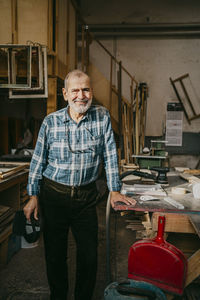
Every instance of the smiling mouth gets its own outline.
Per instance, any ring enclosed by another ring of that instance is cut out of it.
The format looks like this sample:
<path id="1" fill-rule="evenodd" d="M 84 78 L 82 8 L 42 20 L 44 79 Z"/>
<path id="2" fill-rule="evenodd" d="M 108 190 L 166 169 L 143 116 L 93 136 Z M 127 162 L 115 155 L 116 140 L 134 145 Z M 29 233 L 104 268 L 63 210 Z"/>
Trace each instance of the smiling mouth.
<path id="1" fill-rule="evenodd" d="M 89 103 L 88 102 L 88 100 L 74 100 L 74 103 L 85 104 Z"/>

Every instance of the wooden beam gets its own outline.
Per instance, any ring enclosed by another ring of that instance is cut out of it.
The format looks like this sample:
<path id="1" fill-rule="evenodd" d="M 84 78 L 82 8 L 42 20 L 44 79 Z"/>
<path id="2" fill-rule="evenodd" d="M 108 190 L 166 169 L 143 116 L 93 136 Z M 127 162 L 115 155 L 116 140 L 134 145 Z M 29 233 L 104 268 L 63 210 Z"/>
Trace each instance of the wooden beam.
<path id="1" fill-rule="evenodd" d="M 123 140 L 123 133 L 122 124 L 123 126 L 122 119 L 122 115 L 123 111 L 122 104 L 122 72 L 121 61 L 119 64 L 119 69 L 117 74 L 118 84 L 118 120 L 119 142 L 119 147 L 122 151 L 123 147 L 123 144 L 122 146 Z M 125 152 L 125 149 L 124 150 Z"/>
<path id="2" fill-rule="evenodd" d="M 53 26 L 52 13 L 52 0 L 48 0 L 48 9 L 47 28 L 48 31 L 47 36 L 47 44 L 50 51 L 52 51 L 52 39 L 53 33 L 52 35 L 53 30 Z"/>
<path id="3" fill-rule="evenodd" d="M 122 95 L 122 101 L 126 103 L 129 107 L 131 107 L 131 103 L 124 97 Z M 112 90 L 117 96 L 118 94 L 118 90 L 116 89 L 117 88 L 112 85 Z"/>
<path id="4" fill-rule="evenodd" d="M 49 77 L 48 80 L 48 91 L 47 108 L 47 115 L 52 112 L 56 111 L 57 109 L 57 77 Z"/>
<path id="5" fill-rule="evenodd" d="M 17 44 L 18 42 L 18 22 L 17 5 L 17 0 L 12 0 L 11 2 L 11 6 L 12 14 L 11 12 L 12 18 L 12 42 L 13 44 Z"/>
<path id="6" fill-rule="evenodd" d="M 113 60 L 111 56 L 110 59 L 110 84 L 109 99 L 109 103 L 108 108 L 109 106 L 109 111 L 111 110 L 112 100 L 112 83 L 113 79 L 112 81 L 113 73 Z"/>
<path id="7" fill-rule="evenodd" d="M 56 1 L 56 13 L 55 28 L 55 50 L 56 54 L 55 59 L 55 75 L 58 75 L 58 21 L 59 23 L 58 16 L 59 7 L 58 4 L 59 6 L 59 1 Z"/>
<path id="8" fill-rule="evenodd" d="M 140 150 L 139 137 L 139 93 L 138 86 L 135 88 L 137 89 L 136 96 L 136 102 L 135 117 L 135 139 L 136 147 L 135 145 L 136 151 L 136 155 L 138 155 Z"/>
<path id="9" fill-rule="evenodd" d="M 81 67 L 82 71 L 84 71 L 85 61 L 85 27 L 86 26 L 82 25 L 82 46 L 81 50 L 82 48 L 81 55 Z"/>
<path id="10" fill-rule="evenodd" d="M 111 120 L 112 128 L 115 132 L 117 134 L 119 134 L 118 122 L 111 116 Z"/>

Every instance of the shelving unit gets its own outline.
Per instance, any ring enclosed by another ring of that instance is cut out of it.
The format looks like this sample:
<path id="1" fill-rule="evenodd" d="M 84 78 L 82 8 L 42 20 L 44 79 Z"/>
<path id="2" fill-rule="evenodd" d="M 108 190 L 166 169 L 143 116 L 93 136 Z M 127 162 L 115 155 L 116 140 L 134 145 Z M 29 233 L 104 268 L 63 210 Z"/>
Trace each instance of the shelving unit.
<path id="1" fill-rule="evenodd" d="M 13 214 L 13 218 L 11 217 L 10 221 L 2 232 L 0 232 L 0 268 L 6 264 L 7 263 L 8 249 L 8 245 L 9 237 L 11 236 L 12 232 L 12 221 L 14 217 L 14 213 L 18 210 L 23 207 L 25 203 L 28 199 L 28 196 L 26 191 L 26 187 L 28 176 L 28 171 L 27 169 L 19 172 L 7 178 L 3 179 L 0 180 L 0 204 L 1 206 L 5 206 L 11 208 Z"/>

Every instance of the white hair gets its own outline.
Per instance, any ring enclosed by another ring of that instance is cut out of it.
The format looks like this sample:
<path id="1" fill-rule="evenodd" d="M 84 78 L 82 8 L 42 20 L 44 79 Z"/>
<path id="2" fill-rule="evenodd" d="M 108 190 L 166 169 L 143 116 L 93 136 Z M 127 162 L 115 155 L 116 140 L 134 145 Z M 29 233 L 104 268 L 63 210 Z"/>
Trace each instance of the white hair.
<path id="1" fill-rule="evenodd" d="M 71 77 L 76 77 L 80 78 L 83 77 L 87 77 L 89 80 L 90 82 L 90 77 L 85 73 L 82 71 L 78 69 L 76 69 L 74 70 L 69 72 L 65 78 L 64 82 L 64 86 L 67 91 L 68 82 Z"/>

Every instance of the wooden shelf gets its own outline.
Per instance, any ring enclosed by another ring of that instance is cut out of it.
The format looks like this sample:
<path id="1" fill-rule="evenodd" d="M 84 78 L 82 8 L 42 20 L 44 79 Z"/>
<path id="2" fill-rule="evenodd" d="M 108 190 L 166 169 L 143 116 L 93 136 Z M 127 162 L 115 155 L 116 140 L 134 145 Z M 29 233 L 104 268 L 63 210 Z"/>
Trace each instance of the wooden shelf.
<path id="1" fill-rule="evenodd" d="M 27 181 L 28 177 L 28 170 L 23 170 L 7 178 L 3 179 L 0 180 L 0 205 L 4 205 L 13 208 L 14 212 L 15 212 L 20 209 L 21 209 L 25 202 L 26 201 L 28 200 L 28 196 L 26 190 Z M 12 233 L 12 224 L 9 224 L 5 229 L 0 235 L 0 268 L 6 264 L 7 263 L 8 245 L 9 238 Z"/>

